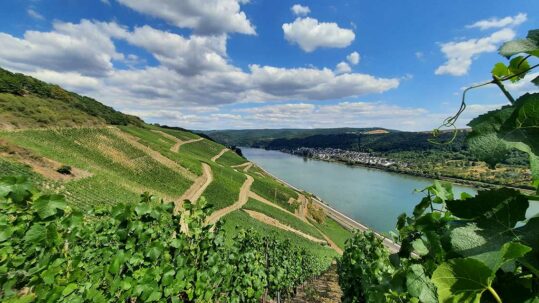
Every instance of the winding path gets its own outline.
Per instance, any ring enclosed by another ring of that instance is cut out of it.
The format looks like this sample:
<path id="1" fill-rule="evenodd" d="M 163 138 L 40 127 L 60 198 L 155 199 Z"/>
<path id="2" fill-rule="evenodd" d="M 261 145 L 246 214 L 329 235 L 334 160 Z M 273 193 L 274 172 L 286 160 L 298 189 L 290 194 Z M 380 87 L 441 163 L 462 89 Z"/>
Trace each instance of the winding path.
<path id="1" fill-rule="evenodd" d="M 327 244 L 326 240 L 322 240 L 302 232 L 282 223 L 276 219 L 268 216 L 262 213 L 257 212 L 252 210 L 248 210 L 244 209 L 247 214 L 253 218 L 265 224 L 273 226 L 283 230 L 288 231 L 294 233 L 311 241 L 322 244 Z"/>
<path id="2" fill-rule="evenodd" d="M 241 187 L 238 199 L 235 203 L 227 207 L 218 210 L 214 212 L 206 219 L 206 223 L 211 224 L 216 223 L 219 219 L 228 214 L 236 210 L 240 209 L 247 203 L 251 186 L 254 180 L 250 175 L 246 175 L 247 178 Z"/>
<path id="3" fill-rule="evenodd" d="M 179 211 L 184 200 L 188 200 L 194 203 L 197 202 L 203 193 L 213 180 L 213 174 L 210 166 L 206 163 L 202 163 L 203 174 L 194 181 L 190 188 L 186 190 L 182 196 L 177 200 L 175 207 L 175 212 Z"/>
<path id="4" fill-rule="evenodd" d="M 231 166 L 231 168 L 243 168 L 243 172 L 248 172 L 248 171 L 253 165 L 253 163 L 251 162 L 245 162 L 245 163 L 238 165 Z"/>
<path id="5" fill-rule="evenodd" d="M 212 163 L 213 162 L 216 162 L 217 160 L 218 159 L 226 152 L 230 149 L 227 148 L 223 148 L 225 149 L 221 150 L 218 154 L 211 158 Z"/>

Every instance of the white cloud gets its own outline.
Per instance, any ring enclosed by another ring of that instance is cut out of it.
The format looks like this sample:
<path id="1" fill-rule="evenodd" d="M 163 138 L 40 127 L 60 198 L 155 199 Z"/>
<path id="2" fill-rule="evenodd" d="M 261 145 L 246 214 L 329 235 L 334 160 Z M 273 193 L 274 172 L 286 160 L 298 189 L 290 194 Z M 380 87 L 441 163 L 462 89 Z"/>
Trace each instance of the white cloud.
<path id="1" fill-rule="evenodd" d="M 195 0 L 185 0 L 181 1 L 173 0 L 118 0 L 118 2 L 127 6 L 141 13 L 162 19 L 177 27 L 193 29 L 197 34 L 204 35 L 210 35 L 227 33 L 256 34 L 254 26 L 251 24 L 246 15 L 241 9 L 240 4 L 249 3 L 245 0 L 207 0 L 203 1 Z"/>
<path id="2" fill-rule="evenodd" d="M 0 65 L 14 71 L 27 73 L 37 78 L 63 86 L 70 90 L 85 94 L 120 110 L 132 113 L 148 113 L 144 117 L 162 111 L 174 113 L 186 121 L 207 121 L 196 115 L 218 114 L 210 119 L 232 119 L 232 116 L 219 116 L 220 112 L 215 112 L 215 108 L 222 105 L 240 102 L 262 102 L 296 100 L 312 101 L 329 100 L 383 92 L 399 87 L 400 78 L 381 78 L 366 74 L 354 73 L 339 74 L 328 68 L 283 68 L 271 66 L 250 65 L 245 71 L 228 61 L 226 45 L 227 35 L 211 36 L 184 36 L 145 26 L 130 29 L 113 22 L 109 23 L 82 20 L 79 24 L 55 22 L 50 32 L 28 31 L 20 38 L 0 32 Z M 157 59 L 158 65 L 148 66 L 144 60 L 131 53 L 125 54 L 118 52 L 115 44 L 119 39 L 134 47 L 145 50 Z M 116 62 L 124 64 L 127 68 L 117 68 Z"/>
<path id="3" fill-rule="evenodd" d="M 27 31 L 22 39 L 0 32 L 0 65 L 10 68 L 25 71 L 31 71 L 37 68 L 68 72 L 77 72 L 89 76 L 103 76 L 113 70 L 112 60 L 123 60 L 123 55 L 117 52 L 111 37 L 123 33 L 123 29 L 115 23 L 109 23 L 91 22 L 83 19 L 79 24 L 57 22 L 53 23 L 53 31 L 49 32 Z"/>
<path id="4" fill-rule="evenodd" d="M 436 75 L 442 75 L 446 74 L 456 76 L 462 76 L 467 74 L 474 59 L 482 53 L 495 52 L 500 44 L 515 38 L 516 33 L 512 29 L 506 28 L 495 32 L 486 37 L 478 39 L 471 39 L 463 41 L 458 41 L 443 43 L 441 46 L 441 50 L 447 59 L 445 63 L 437 68 L 435 72 Z"/>
<path id="5" fill-rule="evenodd" d="M 345 62 L 341 62 L 337 64 L 335 69 L 335 73 L 338 74 L 350 73 L 352 71 L 350 65 Z"/>
<path id="6" fill-rule="evenodd" d="M 38 20 L 44 20 L 45 18 L 38 12 L 34 9 L 32 8 L 28 8 L 27 10 L 27 14 L 32 18 Z"/>
<path id="7" fill-rule="evenodd" d="M 492 18 L 478 21 L 473 24 L 467 26 L 467 28 L 479 28 L 480 30 L 484 30 L 494 28 L 512 27 L 517 26 L 527 21 L 527 14 L 523 13 L 520 13 L 515 16 L 511 17 L 511 16 L 499 19 L 500 18 Z"/>
<path id="8" fill-rule="evenodd" d="M 291 11 L 297 16 L 305 16 L 309 14 L 311 12 L 309 7 L 307 6 L 303 6 L 299 4 L 296 4 L 291 7 Z"/>
<path id="9" fill-rule="evenodd" d="M 424 53 L 419 51 L 415 53 L 416 58 L 420 60 L 424 58 Z"/>
<path id="10" fill-rule="evenodd" d="M 353 30 L 341 28 L 335 23 L 318 22 L 318 20 L 308 17 L 305 18 L 297 18 L 293 23 L 286 23 L 282 25 L 283 32 L 286 40 L 292 43 L 297 43 L 305 52 L 311 52 L 321 47 L 336 48 L 343 48 L 349 46 L 355 38 Z"/>
<path id="11" fill-rule="evenodd" d="M 354 51 L 355 52 L 350 53 L 346 58 L 349 63 L 355 65 L 357 65 L 360 61 L 361 58 L 358 52 Z"/>

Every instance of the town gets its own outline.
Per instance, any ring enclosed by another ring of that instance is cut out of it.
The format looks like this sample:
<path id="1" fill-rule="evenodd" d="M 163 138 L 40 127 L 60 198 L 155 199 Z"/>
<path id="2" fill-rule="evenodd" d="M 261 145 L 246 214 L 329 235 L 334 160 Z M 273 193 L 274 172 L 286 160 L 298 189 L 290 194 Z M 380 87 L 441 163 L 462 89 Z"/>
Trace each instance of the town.
<path id="1" fill-rule="evenodd" d="M 393 165 L 406 166 L 406 163 L 397 163 L 397 161 L 377 156 L 370 153 L 346 150 L 334 148 L 312 148 L 302 147 L 291 150 L 283 150 L 285 152 L 314 159 L 329 161 L 337 161 L 344 162 L 348 164 L 358 164 L 378 166 L 389 167 Z"/>

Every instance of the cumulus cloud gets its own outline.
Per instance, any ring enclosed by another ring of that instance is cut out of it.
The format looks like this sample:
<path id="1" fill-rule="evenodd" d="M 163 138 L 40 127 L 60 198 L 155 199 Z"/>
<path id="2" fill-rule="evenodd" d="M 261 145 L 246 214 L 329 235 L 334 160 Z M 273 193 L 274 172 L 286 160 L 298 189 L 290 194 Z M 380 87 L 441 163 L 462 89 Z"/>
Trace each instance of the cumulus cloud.
<path id="1" fill-rule="evenodd" d="M 0 32 L 0 65 L 10 68 L 25 71 L 31 71 L 38 67 L 55 71 L 76 72 L 89 76 L 103 76 L 113 70 L 112 60 L 123 60 L 123 54 L 117 52 L 111 37 L 122 34 L 125 30 L 114 23 L 91 22 L 87 20 L 83 20 L 78 24 L 58 22 L 53 23 L 53 31 L 49 32 L 27 31 L 22 39 Z"/>
<path id="2" fill-rule="evenodd" d="M 0 65 L 14 71 L 26 73 L 43 80 L 61 85 L 69 89 L 95 98 L 122 111 L 139 114 L 143 117 L 151 117 L 151 113 L 172 112 L 177 113 L 174 119 L 183 119 L 187 121 L 206 121 L 211 115 L 211 119 L 231 119 L 234 117 L 208 111 L 222 105 L 240 102 L 261 102 L 299 100 L 310 101 L 329 100 L 383 92 L 397 88 L 401 78 L 380 78 L 372 75 L 348 72 L 343 75 L 328 68 L 285 68 L 270 66 L 251 65 L 245 70 L 233 65 L 227 57 L 227 35 L 205 36 L 196 35 L 186 36 L 160 30 L 147 26 L 128 28 L 113 22 L 109 23 L 83 20 L 79 24 L 55 22 L 52 30 L 47 32 L 27 31 L 23 37 L 16 37 L 0 32 Z M 147 65 L 144 60 L 132 54 L 119 53 L 115 45 L 119 40 L 141 50 L 146 51 L 157 60 L 157 64 Z M 124 68 L 119 68 L 116 62 L 123 63 Z M 196 115 L 208 116 L 202 119 Z"/>
<path id="3" fill-rule="evenodd" d="M 447 60 L 444 64 L 438 67 L 435 72 L 436 75 L 443 75 L 462 76 L 467 74 L 474 59 L 481 54 L 496 51 L 499 45 L 504 42 L 514 39 L 516 35 L 515 31 L 509 28 L 505 28 L 497 31 L 486 37 L 478 39 L 471 39 L 463 41 L 454 41 L 441 44 L 441 50 L 444 54 Z"/>
<path id="4" fill-rule="evenodd" d="M 335 72 L 337 74 L 349 73 L 352 71 L 351 68 L 348 63 L 344 62 L 341 62 L 336 65 Z"/>
<path id="5" fill-rule="evenodd" d="M 186 0 L 182 1 L 172 0 L 118 0 L 118 2 L 138 12 L 162 19 L 171 24 L 178 27 L 193 29 L 197 34 L 204 35 L 211 35 L 227 33 L 256 34 L 255 28 L 248 19 L 245 13 L 241 9 L 240 5 L 249 2 L 245 0 L 207 0 L 203 1 L 193 0 Z"/>
<path id="6" fill-rule="evenodd" d="M 299 4 L 296 4 L 291 7 L 291 11 L 297 16 L 303 16 L 307 15 L 311 12 L 309 7 L 307 6 L 303 6 Z"/>
<path id="7" fill-rule="evenodd" d="M 355 65 L 357 65 L 360 61 L 360 56 L 358 52 L 354 51 L 355 52 L 350 53 L 346 58 L 349 63 Z"/>
<path id="8" fill-rule="evenodd" d="M 353 31 L 349 29 L 341 28 L 335 23 L 324 22 L 320 22 L 316 19 L 308 17 L 304 18 L 296 18 L 294 22 L 290 23 L 286 23 L 282 25 L 283 32 L 286 40 L 292 43 L 298 44 L 300 48 L 307 52 L 311 52 L 321 47 L 334 48 L 343 48 L 348 46 L 355 40 L 355 35 Z"/>
<path id="9" fill-rule="evenodd" d="M 503 18 L 492 18 L 478 21 L 470 25 L 467 25 L 467 28 L 478 28 L 481 30 L 485 30 L 495 28 L 512 27 L 517 26 L 527 21 L 527 14 L 523 13 L 520 13 L 515 16 L 510 16 Z"/>

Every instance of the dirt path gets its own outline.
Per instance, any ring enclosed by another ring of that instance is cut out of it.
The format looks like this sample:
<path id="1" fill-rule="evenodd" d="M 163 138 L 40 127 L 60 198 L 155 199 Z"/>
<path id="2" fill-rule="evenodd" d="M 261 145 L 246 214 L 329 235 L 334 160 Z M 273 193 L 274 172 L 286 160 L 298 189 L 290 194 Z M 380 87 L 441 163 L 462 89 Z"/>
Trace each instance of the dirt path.
<path id="1" fill-rule="evenodd" d="M 252 184 L 254 180 L 250 175 L 246 175 L 247 178 L 241 187 L 238 199 L 235 203 L 227 207 L 218 210 L 212 213 L 206 220 L 207 223 L 212 224 L 216 222 L 221 218 L 231 212 L 239 209 L 243 207 L 247 203 L 250 190 Z"/>
<path id="2" fill-rule="evenodd" d="M 292 303 L 310 303 L 314 302 L 327 303 L 336 303 L 341 302 L 342 291 L 338 283 L 338 274 L 336 265 L 332 265 L 325 273 L 310 282 L 306 282 L 304 286 L 299 288 L 296 296 L 289 301 Z"/>
<path id="3" fill-rule="evenodd" d="M 300 220 L 308 224 L 309 225 L 313 226 L 311 222 L 307 220 L 306 216 L 302 216 L 299 214 L 290 212 L 290 211 L 268 200 L 253 192 L 250 192 L 249 195 L 252 198 L 266 204 L 279 209 L 288 213 L 294 216 Z"/>
<path id="4" fill-rule="evenodd" d="M 118 137 L 124 140 L 136 148 L 144 152 L 161 164 L 175 171 L 177 171 L 185 177 L 191 180 L 195 180 L 198 176 L 194 174 L 174 161 L 164 156 L 160 153 L 141 143 L 136 140 L 136 138 L 131 135 L 124 132 L 117 128 L 112 128 L 112 129 Z"/>
<path id="5" fill-rule="evenodd" d="M 229 150 L 228 148 L 224 148 L 224 149 L 220 151 L 217 155 L 211 158 L 212 163 L 213 162 L 216 162 L 218 158 L 220 158 L 223 154 Z"/>
<path id="6" fill-rule="evenodd" d="M 202 163 L 203 173 L 200 177 L 198 177 L 188 190 L 176 201 L 175 212 L 179 211 L 184 200 L 188 200 L 194 203 L 200 198 L 203 193 L 213 180 L 213 174 L 210 166 L 206 163 Z"/>
<path id="7" fill-rule="evenodd" d="M 231 168 L 243 168 L 243 172 L 248 172 L 248 171 L 253 165 L 253 163 L 251 162 L 248 162 L 238 165 L 231 166 Z"/>
<path id="8" fill-rule="evenodd" d="M 180 148 L 182 145 L 197 142 L 203 140 L 203 138 L 193 139 L 185 141 L 182 140 L 174 136 L 169 134 L 162 131 L 154 130 L 152 130 L 152 131 L 161 135 L 175 142 L 177 142 L 169 149 L 173 152 L 178 153 Z"/>
<path id="9" fill-rule="evenodd" d="M 253 218 L 265 224 L 273 226 L 286 231 L 292 232 L 311 241 L 322 244 L 327 244 L 326 240 L 322 240 L 302 232 L 282 223 L 278 220 L 261 213 L 255 211 L 243 209 L 247 213 Z"/>

